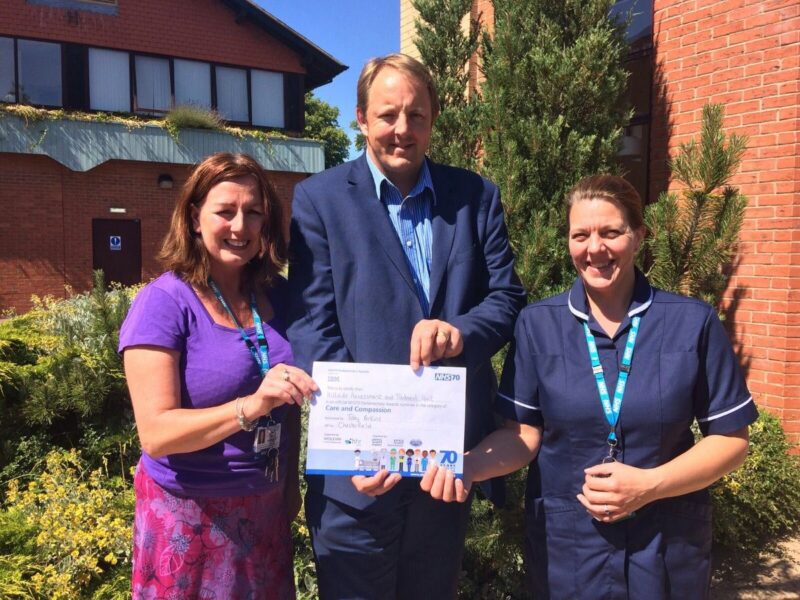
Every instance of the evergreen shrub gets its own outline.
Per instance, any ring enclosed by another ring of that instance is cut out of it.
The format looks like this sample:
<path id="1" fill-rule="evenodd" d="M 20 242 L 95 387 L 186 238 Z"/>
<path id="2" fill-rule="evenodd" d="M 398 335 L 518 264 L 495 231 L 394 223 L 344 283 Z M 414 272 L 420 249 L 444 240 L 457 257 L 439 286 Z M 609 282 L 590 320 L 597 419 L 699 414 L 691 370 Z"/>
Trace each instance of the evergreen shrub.
<path id="1" fill-rule="evenodd" d="M 2 410 L 0 417 L 0 479 L 4 480 L 36 472 L 35 467 L 52 447 L 83 447 L 95 453 L 86 453 L 85 458 L 95 467 L 110 450 L 123 452 L 116 475 L 124 475 L 137 451 L 132 414 L 127 396 L 121 359 L 117 353 L 119 328 L 138 288 L 106 288 L 102 273 L 97 271 L 92 292 L 74 295 L 66 300 L 48 298 L 34 300 L 34 308 L 24 315 L 12 318 L 0 325 L 0 382 Z"/>
<path id="2" fill-rule="evenodd" d="M 629 51 L 625 41 L 625 25 L 609 15 L 614 0 L 494 0 L 495 35 L 484 34 L 482 50 L 484 76 L 480 134 L 483 152 L 482 173 L 500 186 L 510 239 L 518 272 L 532 301 L 564 291 L 575 276 L 567 250 L 565 213 L 562 202 L 568 190 L 583 176 L 616 170 L 621 133 L 632 114 L 623 96 L 628 75 L 623 63 Z"/>

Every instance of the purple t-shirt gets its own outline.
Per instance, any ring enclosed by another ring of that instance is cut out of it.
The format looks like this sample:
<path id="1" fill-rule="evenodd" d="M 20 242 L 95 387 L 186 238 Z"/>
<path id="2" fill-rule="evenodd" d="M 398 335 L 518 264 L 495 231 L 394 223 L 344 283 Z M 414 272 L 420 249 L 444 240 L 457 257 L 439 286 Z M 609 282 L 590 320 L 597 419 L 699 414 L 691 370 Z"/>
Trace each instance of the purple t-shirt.
<path id="1" fill-rule="evenodd" d="M 144 287 L 136 297 L 120 331 L 119 352 L 136 345 L 160 346 L 180 352 L 179 372 L 181 388 L 181 407 L 186 408 L 202 408 L 215 406 L 252 393 L 259 387 L 261 380 L 260 370 L 237 329 L 216 324 L 190 285 L 180 279 L 173 272 L 167 272 Z M 270 485 L 265 476 L 265 459 L 257 460 L 252 448 L 255 432 L 240 431 L 222 441 L 202 450 L 153 458 L 143 451 L 141 464 L 158 484 L 176 495 L 210 497 L 251 494 L 265 491 Z M 279 289 L 272 289 L 269 294 L 277 317 L 263 324 L 268 346 L 270 364 L 294 364 L 284 327 L 279 318 L 282 295 Z M 282 427 L 280 461 L 280 480 L 286 476 L 287 427 Z M 286 410 L 285 405 L 272 412 L 273 419 L 281 422 Z M 257 343 L 255 327 L 244 330 Z"/>

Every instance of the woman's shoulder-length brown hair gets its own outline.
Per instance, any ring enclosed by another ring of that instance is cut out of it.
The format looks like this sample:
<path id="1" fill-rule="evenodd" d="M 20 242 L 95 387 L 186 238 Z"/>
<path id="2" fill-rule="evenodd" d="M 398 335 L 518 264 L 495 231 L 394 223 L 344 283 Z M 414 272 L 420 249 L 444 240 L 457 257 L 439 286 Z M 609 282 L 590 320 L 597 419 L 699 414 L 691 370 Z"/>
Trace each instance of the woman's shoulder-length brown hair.
<path id="1" fill-rule="evenodd" d="M 263 168 L 251 157 L 244 154 L 217 153 L 208 157 L 196 166 L 181 190 L 171 218 L 170 228 L 163 241 L 158 257 L 164 268 L 174 272 L 185 281 L 196 286 L 206 286 L 210 273 L 209 257 L 201 238 L 193 229 L 192 208 L 201 206 L 210 190 L 217 184 L 243 177 L 253 177 L 256 181 L 261 197 L 265 218 L 261 232 L 259 253 L 245 267 L 242 282 L 245 289 L 253 289 L 259 285 L 272 285 L 274 279 L 287 264 L 287 242 L 284 231 L 282 206 Z"/>

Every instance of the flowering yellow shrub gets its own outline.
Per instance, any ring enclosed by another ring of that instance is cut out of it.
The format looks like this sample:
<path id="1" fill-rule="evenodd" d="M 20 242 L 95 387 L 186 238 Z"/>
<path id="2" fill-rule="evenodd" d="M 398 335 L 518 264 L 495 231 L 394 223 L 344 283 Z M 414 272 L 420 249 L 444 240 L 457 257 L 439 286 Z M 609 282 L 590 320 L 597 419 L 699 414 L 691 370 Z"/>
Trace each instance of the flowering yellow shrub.
<path id="1" fill-rule="evenodd" d="M 133 489 L 117 478 L 109 479 L 102 469 L 86 472 L 85 465 L 76 449 L 52 451 L 47 455 L 45 472 L 36 480 L 31 481 L 25 489 L 20 489 L 16 481 L 10 483 L 7 495 L 8 510 L 25 515 L 26 522 L 39 530 L 36 538 L 37 556 L 41 561 L 41 570 L 32 576 L 31 582 L 37 594 L 56 599 L 80 598 L 92 580 L 102 575 L 106 570 L 122 561 L 130 562 Z"/>

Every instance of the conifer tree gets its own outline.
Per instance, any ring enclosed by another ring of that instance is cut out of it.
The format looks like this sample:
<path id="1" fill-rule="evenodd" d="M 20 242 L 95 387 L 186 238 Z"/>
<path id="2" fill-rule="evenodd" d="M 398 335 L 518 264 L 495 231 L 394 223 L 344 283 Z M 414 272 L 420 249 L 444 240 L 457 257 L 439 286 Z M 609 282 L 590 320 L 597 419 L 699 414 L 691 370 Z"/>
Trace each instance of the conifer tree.
<path id="1" fill-rule="evenodd" d="M 475 168 L 478 152 L 478 121 L 479 99 L 478 94 L 468 92 L 469 71 L 468 66 L 470 57 L 477 51 L 479 43 L 479 23 L 469 17 L 472 0 L 413 0 L 412 4 L 419 14 L 419 18 L 416 22 L 416 45 L 422 61 L 430 70 L 436 84 L 440 99 L 441 111 L 433 130 L 429 154 L 434 161 L 468 168 Z M 466 29 L 462 26 L 466 18 L 468 25 Z"/>
<path id="2" fill-rule="evenodd" d="M 729 264 L 734 255 L 747 201 L 736 188 L 727 184 L 738 168 L 746 148 L 747 138 L 734 134 L 727 137 L 722 128 L 724 112 L 721 104 L 707 104 L 703 109 L 700 140 L 681 144 L 679 153 L 670 164 L 672 176 L 684 186 L 680 198 L 674 193 L 662 193 L 657 202 L 647 207 L 645 221 L 650 235 L 646 241 L 644 257 L 645 269 L 652 284 L 663 289 L 702 299 L 717 307 L 729 279 L 723 267 Z"/>
<path id="3" fill-rule="evenodd" d="M 628 52 L 624 37 L 625 22 L 618 23 L 608 15 L 614 0 L 495 0 L 495 36 L 484 35 L 483 132 L 484 174 L 496 182 L 502 191 L 511 242 L 517 258 L 517 269 L 532 300 L 562 291 L 574 277 L 567 251 L 563 198 L 571 186 L 584 175 L 613 171 L 620 133 L 631 114 L 623 99 L 627 73 L 622 63 Z"/>

